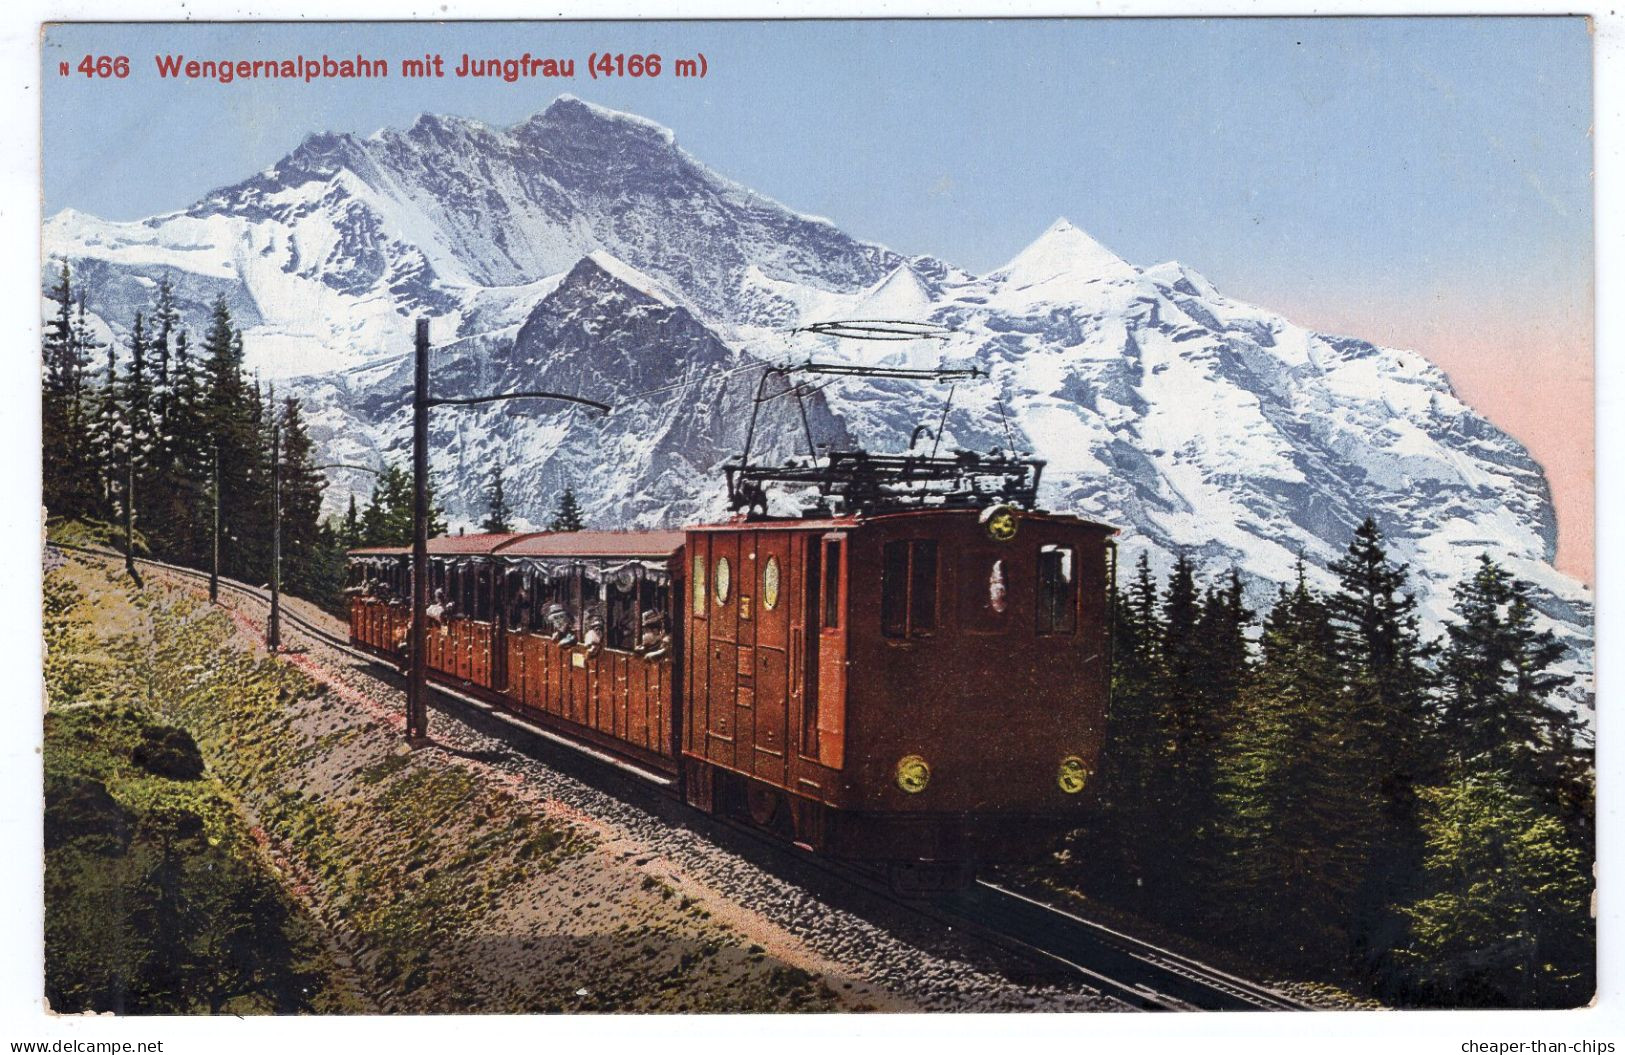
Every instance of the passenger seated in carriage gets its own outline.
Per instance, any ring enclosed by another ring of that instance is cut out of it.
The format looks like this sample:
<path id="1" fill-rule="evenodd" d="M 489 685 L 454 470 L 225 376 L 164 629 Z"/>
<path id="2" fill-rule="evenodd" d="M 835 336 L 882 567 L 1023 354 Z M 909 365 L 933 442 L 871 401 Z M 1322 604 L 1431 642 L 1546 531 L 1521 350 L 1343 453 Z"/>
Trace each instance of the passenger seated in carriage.
<path id="1" fill-rule="evenodd" d="M 561 604 L 551 603 L 544 610 L 543 617 L 550 639 L 562 645 L 569 646 L 577 643 L 569 615 Z"/>
<path id="2" fill-rule="evenodd" d="M 449 621 L 453 616 L 455 608 L 455 602 L 448 600 L 444 588 L 436 588 L 433 601 L 425 610 L 425 615 L 429 621 L 440 625 L 442 633 L 449 633 Z"/>
<path id="3" fill-rule="evenodd" d="M 636 651 L 649 659 L 658 659 L 665 656 L 669 650 L 671 643 L 670 635 L 665 626 L 665 618 L 663 613 L 655 609 L 649 609 L 642 612 L 641 623 L 642 628 Z"/>
<path id="4" fill-rule="evenodd" d="M 586 629 L 581 642 L 586 648 L 589 655 L 597 655 L 603 648 L 606 634 L 604 618 L 600 615 L 594 614 L 587 619 Z"/>

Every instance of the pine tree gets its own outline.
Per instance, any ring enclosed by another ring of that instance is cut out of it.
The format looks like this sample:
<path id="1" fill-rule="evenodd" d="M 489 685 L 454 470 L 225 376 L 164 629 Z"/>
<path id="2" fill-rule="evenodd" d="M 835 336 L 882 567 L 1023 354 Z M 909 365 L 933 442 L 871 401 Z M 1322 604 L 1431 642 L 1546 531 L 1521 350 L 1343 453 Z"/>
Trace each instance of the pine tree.
<path id="1" fill-rule="evenodd" d="M 1215 746 L 1227 724 L 1241 685 L 1248 673 L 1248 647 L 1246 634 L 1253 615 L 1245 606 L 1243 585 L 1239 572 L 1232 570 L 1223 588 L 1212 587 L 1205 593 L 1197 626 L 1197 636 L 1202 646 L 1198 659 L 1198 690 L 1203 715 L 1207 718 L 1204 736 L 1210 747 Z"/>
<path id="2" fill-rule="evenodd" d="M 1160 863 L 1145 833 L 1164 821 L 1156 802 L 1167 749 L 1158 720 L 1158 699 L 1160 642 L 1164 634 L 1158 611 L 1157 589 L 1150 570 L 1149 557 L 1143 550 L 1137 561 L 1135 577 L 1126 594 L 1115 593 L 1112 613 L 1114 622 L 1112 688 L 1101 774 L 1101 817 L 1100 842 L 1110 849 L 1104 862 L 1095 844 L 1082 853 L 1082 863 L 1093 870 L 1090 879 L 1142 897 L 1146 892 L 1144 882 Z"/>
<path id="3" fill-rule="evenodd" d="M 171 438 L 168 449 L 167 475 L 170 482 L 173 527 L 170 532 L 174 559 L 200 567 L 210 559 L 212 528 L 214 438 L 207 425 L 203 374 L 191 348 L 188 332 L 181 330 L 175 333 L 166 411 L 167 428 Z"/>
<path id="4" fill-rule="evenodd" d="M 1326 602 L 1337 640 L 1337 650 L 1358 720 L 1355 750 L 1373 766 L 1373 780 L 1381 807 L 1362 890 L 1356 896 L 1356 951 L 1375 978 L 1383 978 L 1392 953 L 1391 943 L 1403 935 L 1403 920 L 1395 917 L 1393 906 L 1416 896 L 1425 845 L 1418 819 L 1418 789 L 1440 780 L 1446 757 L 1434 717 L 1428 665 L 1438 650 L 1422 640 L 1415 600 L 1407 591 L 1407 567 L 1389 561 L 1381 531 L 1369 517 L 1358 528 L 1344 556 L 1330 566 L 1340 583 Z"/>
<path id="5" fill-rule="evenodd" d="M 325 480 L 315 468 L 314 447 L 304 423 L 298 398 L 285 397 L 280 410 L 280 475 L 281 481 L 283 581 L 286 589 L 301 596 L 316 597 L 322 592 L 318 587 L 332 578 L 332 570 L 323 565 L 333 557 L 322 544 L 320 513 Z"/>
<path id="6" fill-rule="evenodd" d="M 366 546 L 406 546 L 413 542 L 413 488 L 411 475 L 396 465 L 387 465 L 376 481 L 370 502 L 360 517 L 361 545 Z M 430 538 L 445 535 L 447 527 L 443 509 L 436 502 L 432 480 L 429 489 L 429 516 L 426 533 Z"/>
<path id="7" fill-rule="evenodd" d="M 1521 787 L 1556 801 L 1554 782 L 1559 768 L 1554 759 L 1575 750 L 1576 730 L 1572 716 L 1550 698 L 1574 679 L 1551 671 L 1566 650 L 1550 631 L 1537 631 L 1526 585 L 1516 581 L 1501 567 L 1484 554 L 1472 579 L 1456 588 L 1455 620 L 1447 626 L 1448 641 L 1440 668 L 1444 687 L 1442 732 L 1457 754 L 1458 765 L 1504 770 Z"/>
<path id="8" fill-rule="evenodd" d="M 1520 791 L 1518 780 L 1502 769 L 1463 773 L 1451 783 L 1422 791 L 1422 826 L 1427 839 L 1426 877 L 1430 891 L 1403 908 L 1411 924 L 1411 940 L 1400 952 L 1401 963 L 1408 966 L 1422 1002 L 1451 1006 L 1576 1007 L 1588 1002 L 1595 990 L 1595 928 L 1589 913 L 1590 887 L 1588 857 L 1551 813 Z"/>
<path id="9" fill-rule="evenodd" d="M 1176 558 L 1161 605 L 1161 637 L 1155 687 L 1159 708 L 1158 718 L 1165 744 L 1159 791 L 1152 798 L 1174 824 L 1160 834 L 1167 841 L 1165 866 L 1193 867 L 1213 811 L 1214 716 L 1206 712 L 1201 682 L 1204 646 L 1199 633 L 1201 607 L 1195 581 L 1195 566 L 1183 552 Z"/>
<path id="10" fill-rule="evenodd" d="M 567 484 L 560 498 L 557 510 L 547 527 L 554 532 L 573 532 L 582 530 L 584 526 L 580 507 L 573 489 L 574 488 Z"/>
<path id="11" fill-rule="evenodd" d="M 115 342 L 109 341 L 105 347 L 106 358 L 94 404 L 93 432 L 89 446 L 93 473 L 96 481 L 96 516 L 109 521 L 114 517 L 115 496 L 122 487 L 124 432 L 124 419 L 120 396 L 121 386 L 118 375 Z"/>
<path id="12" fill-rule="evenodd" d="M 1275 947 L 1279 955 L 1324 968 L 1327 958 L 1350 951 L 1351 898 L 1364 881 L 1377 805 L 1370 760 L 1358 753 L 1357 712 L 1343 686 L 1335 651 L 1336 640 L 1325 603 L 1308 588 L 1301 560 L 1295 588 L 1283 590 L 1265 623 L 1261 659 L 1238 698 L 1235 724 L 1227 736 L 1219 768 L 1225 852 L 1221 880 L 1230 924 Z"/>
<path id="13" fill-rule="evenodd" d="M 353 492 L 349 497 L 347 510 L 338 534 L 339 539 L 345 549 L 353 549 L 362 545 L 363 534 L 355 496 Z"/>
<path id="14" fill-rule="evenodd" d="M 506 500 L 504 488 L 504 466 L 500 460 L 492 466 L 489 487 L 487 491 L 487 515 L 481 526 L 484 531 L 495 533 L 508 533 L 512 531 L 511 520 L 511 511 Z"/>
<path id="15" fill-rule="evenodd" d="M 41 403 L 43 500 L 51 517 L 75 517 L 90 513 L 94 494 L 91 459 L 87 439 L 88 414 L 85 399 L 85 372 L 92 350 L 81 299 L 79 319 L 73 315 L 75 296 L 68 264 L 63 265 L 58 282 L 49 295 L 58 307 L 45 325 L 42 341 L 43 374 Z"/>
<path id="16" fill-rule="evenodd" d="M 181 318 L 174 299 L 172 283 L 167 275 L 161 276 L 152 313 L 153 331 L 151 345 L 154 393 L 154 414 L 160 449 L 166 452 L 176 436 L 170 431 L 169 406 L 172 391 L 171 358 L 172 341 Z"/>
<path id="17" fill-rule="evenodd" d="M 1438 774 L 1444 761 L 1432 719 L 1427 665 L 1437 652 L 1422 641 L 1415 599 L 1406 592 L 1407 567 L 1389 562 L 1381 533 L 1374 520 L 1368 517 L 1356 532 L 1345 556 L 1330 566 L 1339 579 L 1339 589 L 1328 598 L 1328 611 L 1338 636 L 1339 653 L 1348 661 L 1348 676 L 1364 711 L 1364 729 L 1374 742 L 1371 751 L 1382 767 L 1378 781 L 1395 823 L 1406 823 L 1414 800 L 1409 789 L 1428 783 Z"/>
<path id="18" fill-rule="evenodd" d="M 145 484 L 154 460 L 156 437 L 154 431 L 152 413 L 153 393 L 149 368 L 150 347 L 145 330 L 144 313 L 136 311 L 130 338 L 130 355 L 127 381 L 123 392 L 124 414 L 129 432 L 129 446 L 128 455 L 135 468 L 138 484 Z"/>

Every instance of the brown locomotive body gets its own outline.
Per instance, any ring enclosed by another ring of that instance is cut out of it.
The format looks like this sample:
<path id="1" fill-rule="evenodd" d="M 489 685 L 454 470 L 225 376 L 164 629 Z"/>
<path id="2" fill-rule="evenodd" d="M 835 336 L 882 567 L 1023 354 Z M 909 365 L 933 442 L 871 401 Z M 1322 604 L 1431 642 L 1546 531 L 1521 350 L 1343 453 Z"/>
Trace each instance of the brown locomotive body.
<path id="1" fill-rule="evenodd" d="M 499 704 L 544 727 L 666 774 L 699 809 L 733 813 L 829 856 L 890 863 L 1004 861 L 1043 852 L 1047 836 L 1075 827 L 1088 807 L 1105 731 L 1110 665 L 1109 589 L 1113 573 L 1113 529 L 1071 517 L 996 509 L 935 509 L 791 520 L 740 520 L 674 532 L 490 535 L 432 539 L 427 659 L 433 677 Z M 358 646 L 399 661 L 407 623 L 407 550 L 355 550 L 350 636 Z"/>

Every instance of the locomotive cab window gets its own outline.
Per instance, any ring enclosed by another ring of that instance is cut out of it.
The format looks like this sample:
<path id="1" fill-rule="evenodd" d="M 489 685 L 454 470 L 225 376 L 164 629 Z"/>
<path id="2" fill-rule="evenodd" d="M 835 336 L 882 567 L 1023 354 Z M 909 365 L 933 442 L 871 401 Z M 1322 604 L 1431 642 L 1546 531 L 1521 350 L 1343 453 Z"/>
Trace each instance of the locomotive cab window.
<path id="1" fill-rule="evenodd" d="M 1004 557 L 988 559 L 983 557 L 970 559 L 965 562 L 965 572 L 957 577 L 961 599 L 961 625 L 969 632 L 983 634 L 1005 633 L 1011 625 L 1007 616 L 1010 610 L 1010 562 Z"/>
<path id="2" fill-rule="evenodd" d="M 937 586 L 938 574 L 937 543 L 933 540 L 903 540 L 884 544 L 882 565 L 882 631 L 885 636 L 896 638 L 929 636 L 937 627 Z"/>
<path id="3" fill-rule="evenodd" d="M 689 611 L 694 619 L 706 619 L 708 603 L 707 568 L 706 558 L 698 553 L 693 556 L 691 577 L 692 599 Z"/>
<path id="4" fill-rule="evenodd" d="M 1039 634 L 1070 634 L 1076 631 L 1078 590 L 1075 553 L 1072 547 L 1049 544 L 1040 547 L 1038 565 L 1038 585 L 1037 630 Z"/>
<path id="5" fill-rule="evenodd" d="M 841 625 L 841 607 L 840 586 L 841 551 L 842 543 L 840 539 L 825 539 L 823 546 L 823 576 L 822 597 L 823 603 L 822 626 L 826 629 L 838 629 Z"/>

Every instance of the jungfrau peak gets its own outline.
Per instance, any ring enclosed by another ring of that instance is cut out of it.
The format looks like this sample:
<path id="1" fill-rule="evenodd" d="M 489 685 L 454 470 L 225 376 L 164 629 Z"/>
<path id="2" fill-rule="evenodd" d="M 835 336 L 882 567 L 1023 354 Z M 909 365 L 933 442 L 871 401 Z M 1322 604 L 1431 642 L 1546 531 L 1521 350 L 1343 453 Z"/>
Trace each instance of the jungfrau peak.
<path id="1" fill-rule="evenodd" d="M 1080 293 L 1079 285 L 1094 282 L 1112 282 L 1131 281 L 1139 275 L 1139 271 L 1064 217 L 1058 219 L 1035 240 L 1006 265 L 987 276 L 1007 294 L 1034 300 L 1066 301 Z"/>

